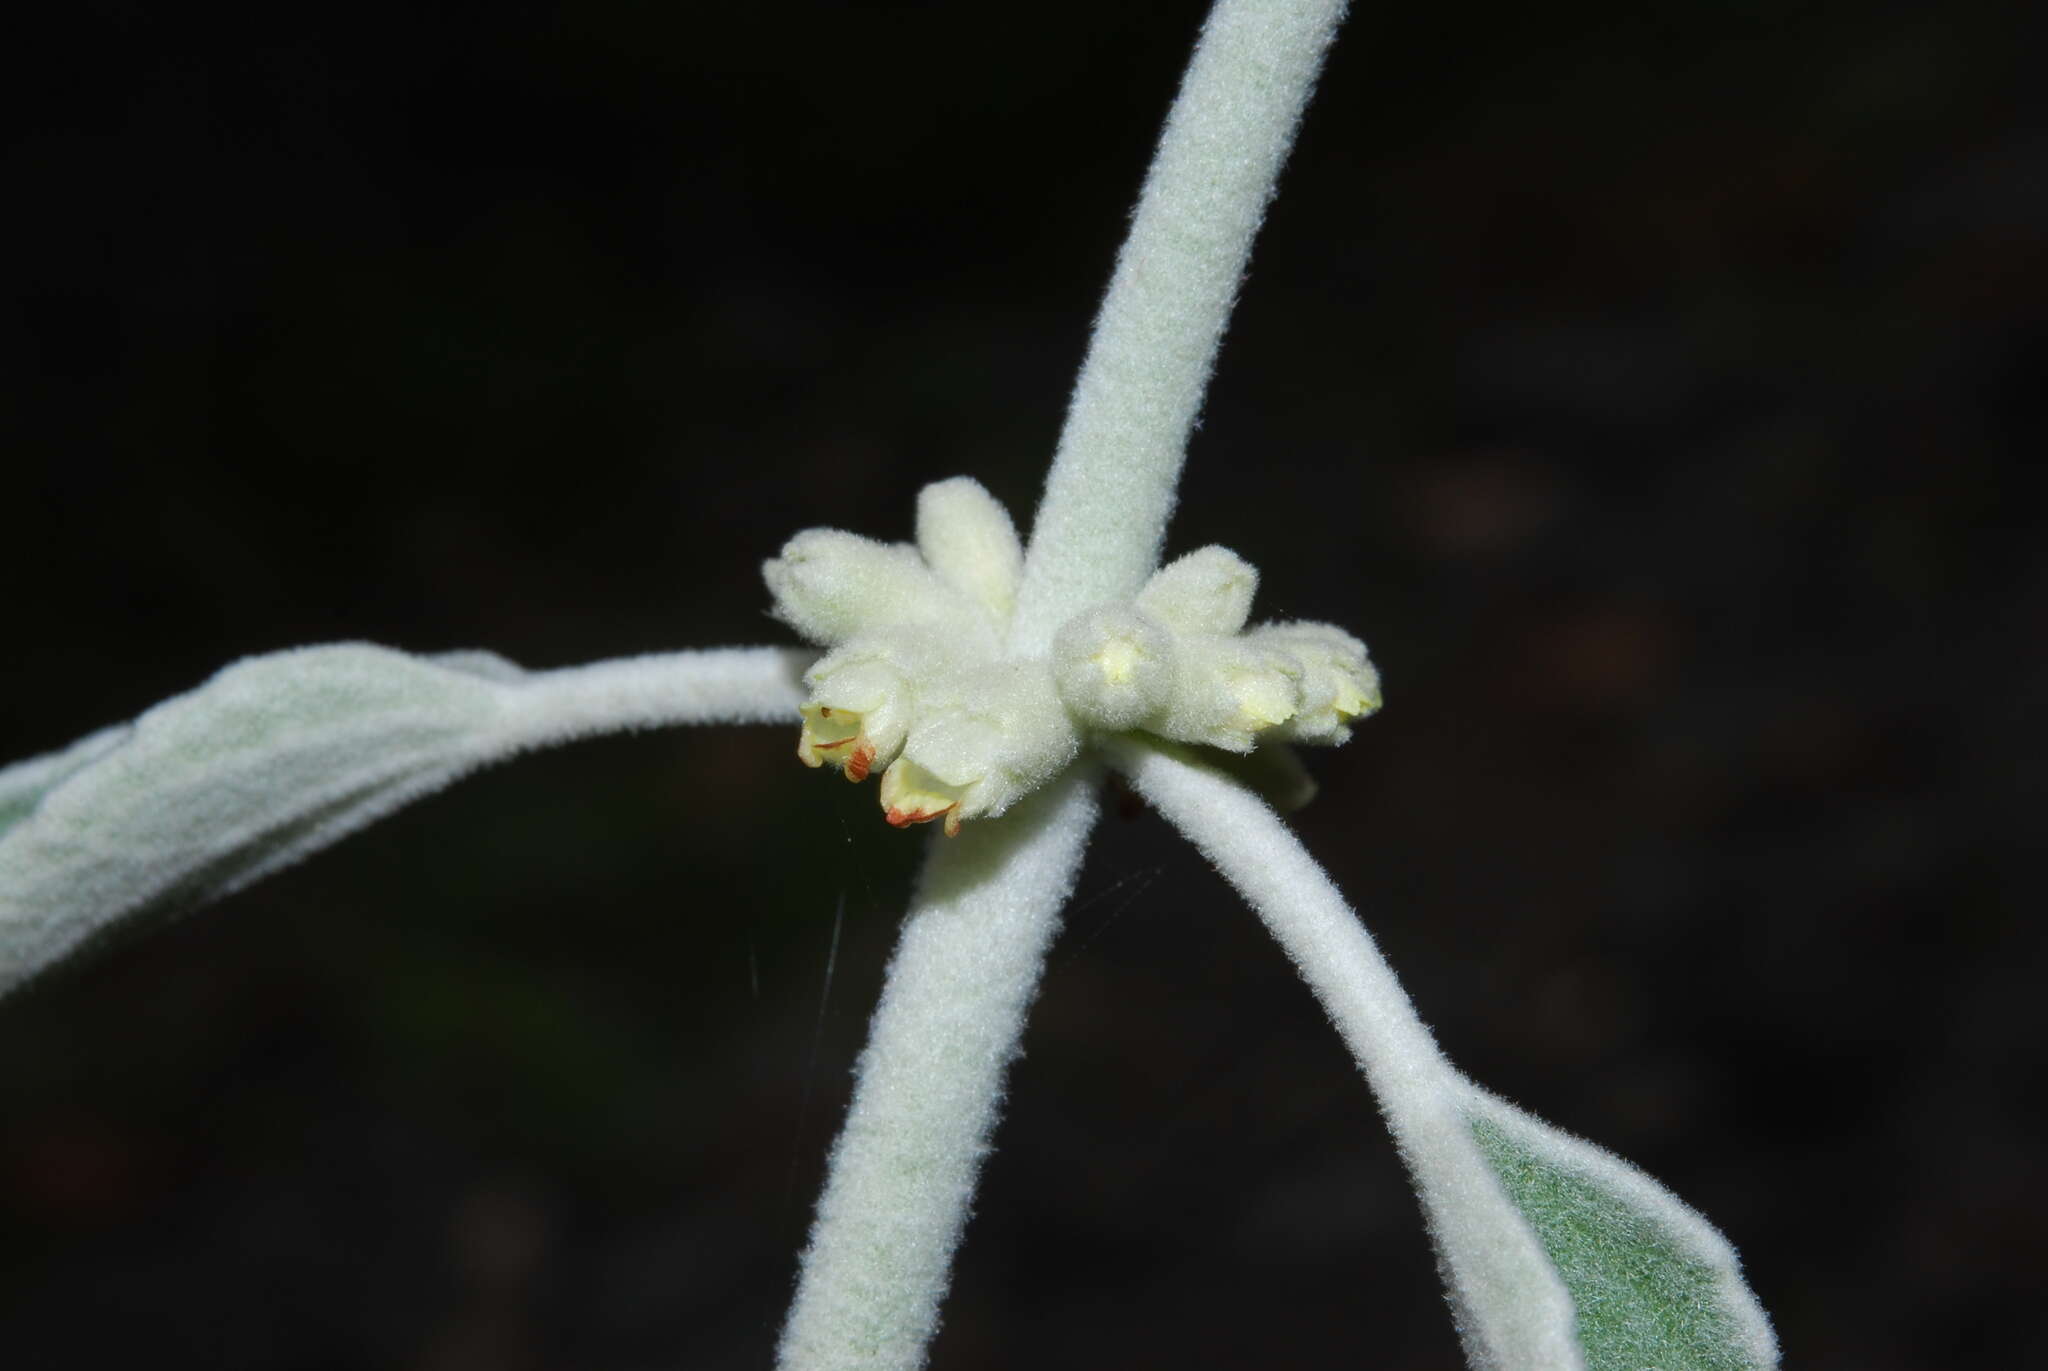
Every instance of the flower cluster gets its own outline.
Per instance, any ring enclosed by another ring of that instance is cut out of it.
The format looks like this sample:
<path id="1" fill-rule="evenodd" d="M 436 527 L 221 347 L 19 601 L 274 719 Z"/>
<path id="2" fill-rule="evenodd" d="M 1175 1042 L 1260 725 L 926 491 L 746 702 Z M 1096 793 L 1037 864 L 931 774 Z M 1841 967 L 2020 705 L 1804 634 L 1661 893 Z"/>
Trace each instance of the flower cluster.
<path id="1" fill-rule="evenodd" d="M 971 478 L 957 478 L 925 487 L 918 499 L 915 545 L 885 544 L 838 530 L 805 530 L 763 567 L 778 619 L 829 651 L 807 671 L 798 756 L 809 767 L 832 764 L 855 783 L 881 771 L 880 798 L 888 823 L 899 827 L 942 819 L 949 835 L 967 818 L 998 814 L 1072 762 L 1089 731 L 1131 731 L 1243 753 L 1264 741 L 1342 743 L 1352 722 L 1380 705 L 1378 677 L 1360 641 L 1329 624 L 1281 623 L 1246 628 L 1258 573 L 1237 555 L 1217 546 L 1194 551 L 1158 571 L 1132 601 L 1091 607 L 1060 628 L 1048 657 L 1014 656 L 1006 639 L 1024 558 L 1013 524 L 1001 506 Z"/>

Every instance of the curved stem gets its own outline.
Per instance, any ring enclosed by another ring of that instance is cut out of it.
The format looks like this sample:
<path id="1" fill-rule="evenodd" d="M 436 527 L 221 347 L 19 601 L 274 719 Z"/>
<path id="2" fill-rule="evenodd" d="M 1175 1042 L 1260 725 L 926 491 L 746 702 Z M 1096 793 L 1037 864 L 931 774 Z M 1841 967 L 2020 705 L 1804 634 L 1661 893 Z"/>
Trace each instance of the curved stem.
<path id="1" fill-rule="evenodd" d="M 1114 762 L 1144 798 L 1196 845 L 1257 913 L 1315 994 L 1366 1075 L 1421 1197 L 1460 1317 L 1460 1331 L 1477 1366 L 1535 1371 L 1583 1371 L 1570 1296 L 1528 1224 L 1513 1206 L 1475 1142 L 1463 1106 L 1470 1087 L 1442 1054 L 1375 943 L 1328 876 L 1282 820 L 1263 801 L 1226 776 L 1144 744 L 1116 740 L 1106 745 Z"/>
<path id="2" fill-rule="evenodd" d="M 1095 327 L 1034 526 L 1012 630 L 1012 649 L 1025 656 L 1043 653 L 1060 624 L 1083 608 L 1133 595 L 1157 565 L 1184 452 L 1253 241 L 1329 42 L 1345 8 L 1344 0 L 1217 0 L 1167 121 Z"/>
<path id="3" fill-rule="evenodd" d="M 1093 770 L 1083 767 L 1018 805 L 1003 821 L 968 824 L 957 838 L 934 842 L 860 1060 L 853 1102 L 837 1143 L 777 1361 L 787 1371 L 911 1371 L 922 1366 L 976 1179 L 997 1115 L 1004 1079 L 1097 811 Z"/>
<path id="4" fill-rule="evenodd" d="M 1341 893 L 1283 820 L 1259 797 L 1222 772 L 1176 756 L 1168 747 L 1119 739 L 1105 744 L 1117 769 L 1127 776 L 1138 793 L 1201 851 L 1266 924 L 1343 1034 L 1399 1135 L 1404 1119 L 1433 1107 L 1454 1073 L 1389 965 Z"/>
<path id="5" fill-rule="evenodd" d="M 802 672 L 818 655 L 813 649 L 756 647 L 657 653 L 524 674 L 508 694 L 506 732 L 534 745 L 555 743 L 589 735 L 695 723 L 794 724 L 803 695 Z"/>

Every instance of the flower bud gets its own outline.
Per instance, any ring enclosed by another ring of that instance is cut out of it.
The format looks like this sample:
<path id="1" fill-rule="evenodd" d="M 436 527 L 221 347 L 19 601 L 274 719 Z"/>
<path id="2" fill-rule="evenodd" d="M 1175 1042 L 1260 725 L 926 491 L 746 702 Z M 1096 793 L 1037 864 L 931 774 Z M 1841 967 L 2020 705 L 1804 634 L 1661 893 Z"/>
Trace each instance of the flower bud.
<path id="1" fill-rule="evenodd" d="M 1237 633 L 1246 623 L 1258 580 L 1258 571 L 1231 550 L 1213 545 L 1190 552 L 1155 573 L 1138 595 L 1136 606 L 1176 632 L 1227 635 Z"/>
<path id="2" fill-rule="evenodd" d="M 1114 730 L 1132 729 L 1161 710 L 1169 700 L 1174 678 L 1174 645 L 1171 633 L 1150 617 L 1131 606 L 1106 605 L 1085 612 L 1064 625 L 1053 640 L 1052 668 L 1059 699 L 1077 722 L 1093 727 Z"/>
<path id="3" fill-rule="evenodd" d="M 963 631 L 989 632 L 987 626 L 974 623 L 973 607 L 934 575 L 914 548 L 900 544 L 885 544 L 833 529 L 811 529 L 792 537 L 779 557 L 764 564 L 764 576 L 772 595 L 774 615 L 811 641 L 828 646 L 845 642 L 860 632 L 882 626 L 910 624 L 948 625 Z"/>
<path id="4" fill-rule="evenodd" d="M 926 563 L 939 578 L 983 608 L 998 623 L 1006 622 L 1013 608 L 1022 565 L 1022 548 L 1007 511 L 978 483 L 970 478 L 959 477 L 925 486 L 917 498 L 917 547 Z"/>
<path id="5" fill-rule="evenodd" d="M 1218 747 L 1235 752 L 1249 752 L 1259 735 L 1286 723 L 1299 709 L 1301 667 L 1289 654 L 1236 636 L 1188 635 L 1180 638 L 1171 701 L 1163 717 L 1149 726 L 1161 736 Z"/>
<path id="6" fill-rule="evenodd" d="M 1349 723 L 1379 707 L 1378 678 L 1360 642 L 1328 624 L 1274 624 L 1243 632 L 1258 578 L 1255 570 L 1229 549 L 1211 546 L 1189 553 L 1154 574 L 1133 601 L 1088 608 L 1060 628 L 1046 656 L 1011 656 L 1003 637 L 1021 576 L 1022 550 L 1007 514 L 977 482 L 961 477 L 926 487 L 918 499 L 917 545 L 885 544 L 830 529 L 799 533 L 765 569 L 777 617 L 831 650 L 807 672 L 798 755 L 810 767 L 836 766 L 852 782 L 880 773 L 879 797 L 887 822 L 898 827 L 942 820 L 949 835 L 968 819 L 999 815 L 1075 761 L 1085 730 L 1137 731 L 1241 754 L 1237 767 L 1284 800 L 1299 802 L 1314 789 L 1284 741 L 1340 742 L 1349 736 Z"/>

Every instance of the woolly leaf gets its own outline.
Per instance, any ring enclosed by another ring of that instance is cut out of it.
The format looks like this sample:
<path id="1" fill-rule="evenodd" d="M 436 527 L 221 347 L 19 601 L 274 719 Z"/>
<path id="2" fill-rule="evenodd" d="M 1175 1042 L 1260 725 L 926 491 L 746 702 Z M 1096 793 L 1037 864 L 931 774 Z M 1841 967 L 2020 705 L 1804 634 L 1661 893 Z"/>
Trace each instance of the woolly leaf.
<path id="1" fill-rule="evenodd" d="M 67 778 L 119 744 L 129 732 L 126 726 L 116 726 L 93 734 L 58 752 L 0 768 L 0 836 L 31 813 L 44 795 Z"/>
<path id="2" fill-rule="evenodd" d="M 1578 1342 L 1588 1371 L 1760 1371 L 1777 1365 L 1777 1348 L 1768 1321 L 1742 1279 L 1734 1250 L 1705 1220 L 1637 1169 L 1602 1149 L 1570 1136 L 1467 1084 L 1461 1106 L 1471 1132 L 1507 1199 L 1531 1227 L 1571 1298 Z M 1431 1196 L 1435 1204 L 1490 1202 L 1484 1192 L 1468 1191 L 1459 1196 Z M 1439 1222 L 1439 1234 L 1455 1228 Z"/>
<path id="3" fill-rule="evenodd" d="M 126 914 L 188 906 L 223 896 L 330 843 L 478 767 L 528 748 L 601 732 L 689 722 L 782 722 L 794 717 L 802 656 L 770 648 L 652 656 L 534 674 L 484 652 L 421 658 L 361 643 L 307 648 L 244 660 L 126 725 L 95 734 L 68 749 L 0 771 L 0 992 L 11 989 Z"/>

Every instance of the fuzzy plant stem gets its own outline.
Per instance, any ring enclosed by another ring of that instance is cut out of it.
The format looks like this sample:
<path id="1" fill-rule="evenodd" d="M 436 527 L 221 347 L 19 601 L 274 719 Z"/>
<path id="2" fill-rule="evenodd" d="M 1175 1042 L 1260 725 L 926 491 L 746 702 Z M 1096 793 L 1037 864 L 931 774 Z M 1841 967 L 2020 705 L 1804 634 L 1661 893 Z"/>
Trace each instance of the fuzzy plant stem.
<path id="1" fill-rule="evenodd" d="M 508 697 L 502 731 L 508 740 L 532 746 L 544 746 L 600 734 L 709 722 L 788 724 L 802 701 L 801 675 L 818 653 L 805 649 L 758 647 L 658 653 L 525 674 Z"/>
<path id="2" fill-rule="evenodd" d="M 1146 800 L 1196 845 L 1261 918 L 1310 987 L 1362 1068 L 1425 1203 L 1434 1242 L 1447 1267 L 1464 1339 L 1476 1365 L 1489 1371 L 1582 1371 L 1569 1296 L 1530 1229 L 1504 1195 L 1475 1142 L 1464 1112 L 1469 1085 L 1441 1053 L 1388 964 L 1333 882 L 1281 819 L 1263 801 L 1227 776 L 1148 745 L 1120 742 L 1110 745 L 1111 760 Z"/>
<path id="3" fill-rule="evenodd" d="M 1276 813 L 1254 794 L 1226 776 L 1144 743 L 1112 743 L 1109 756 L 1139 794 L 1194 844 L 1259 915 L 1306 980 L 1356 1056 L 1392 1121 L 1426 1111 L 1451 1069 L 1385 959 L 1333 883 Z"/>
<path id="4" fill-rule="evenodd" d="M 1004 1078 L 1098 809 L 1093 769 L 1082 767 L 1022 803 L 1001 821 L 968 824 L 957 838 L 935 841 L 875 1012 L 846 1123 L 832 1153 L 829 1178 L 802 1263 L 798 1292 L 780 1343 L 778 1365 L 790 1371 L 906 1371 L 922 1366 L 978 1172 L 996 1119 Z"/>
<path id="5" fill-rule="evenodd" d="M 1261 220 L 1328 46 L 1346 6 L 1343 0 L 1218 0 L 1209 16 L 1167 122 L 1097 319 L 1036 519 L 1012 631 L 1012 648 L 1021 655 L 1041 655 L 1062 623 L 1083 608 L 1132 596 L 1157 566 L 1189 435 Z"/>
<path id="6" fill-rule="evenodd" d="M 846 1125 L 837 1144 L 778 1359 L 786 1371 L 913 1371 L 922 1365 L 1020 1026 L 1096 811 L 1092 775 L 1082 767 L 999 822 L 973 826 L 934 850 L 877 1010 Z M 1185 446 L 1259 224 L 1344 0 L 1217 0 L 1176 99 L 1100 314 L 1038 515 L 1011 628 L 1013 653 L 1043 656 L 1060 624 L 1087 606 L 1132 595 L 1156 566 Z"/>

